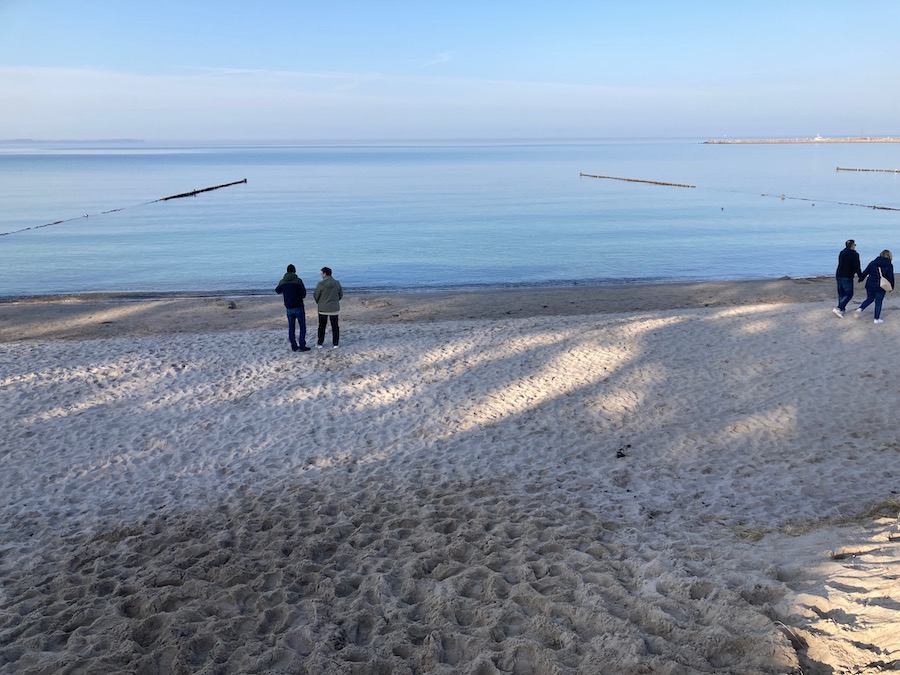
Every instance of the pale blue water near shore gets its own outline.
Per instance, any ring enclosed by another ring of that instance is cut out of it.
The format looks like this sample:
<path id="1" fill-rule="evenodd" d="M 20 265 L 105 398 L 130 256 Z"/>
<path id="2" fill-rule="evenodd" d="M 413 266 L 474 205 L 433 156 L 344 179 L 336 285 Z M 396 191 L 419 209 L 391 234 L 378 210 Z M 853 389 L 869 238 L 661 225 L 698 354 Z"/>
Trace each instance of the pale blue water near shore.
<path id="1" fill-rule="evenodd" d="M 320 266 L 329 265 L 346 287 L 358 289 L 419 289 L 489 285 L 752 279 L 832 275 L 838 251 L 851 236 L 866 262 L 885 247 L 900 251 L 900 212 L 851 205 L 900 207 L 900 173 L 838 172 L 836 168 L 900 169 L 900 144 L 706 145 L 695 139 L 662 141 L 506 142 L 214 146 L 140 143 L 0 145 L 0 233 L 33 228 L 0 237 L 0 297 L 87 292 L 270 292 L 289 261 L 312 283 Z M 183 199 L 149 203 L 162 197 L 247 178 L 247 183 Z M 691 189 L 579 177 L 583 173 L 697 185 Z"/>

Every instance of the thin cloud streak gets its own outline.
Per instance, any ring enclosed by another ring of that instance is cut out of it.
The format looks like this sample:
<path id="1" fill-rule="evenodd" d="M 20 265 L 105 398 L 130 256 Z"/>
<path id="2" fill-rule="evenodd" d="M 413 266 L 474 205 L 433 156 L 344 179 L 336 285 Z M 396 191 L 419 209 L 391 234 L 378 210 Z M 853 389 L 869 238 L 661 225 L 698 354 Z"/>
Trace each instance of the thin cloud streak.
<path id="1" fill-rule="evenodd" d="M 660 87 L 610 86 L 424 76 L 388 76 L 380 74 L 215 68 L 184 68 L 173 74 L 149 75 L 104 70 L 0 67 L 0 126 L 8 138 L 127 137 L 186 140 L 292 138 L 394 138 L 525 137 L 652 136 L 658 129 L 669 135 L 709 137 L 727 133 L 752 133 L 756 121 L 743 112 L 765 102 L 772 118 L 780 119 L 787 132 L 810 133 L 809 126 L 817 126 L 821 108 L 840 103 L 853 114 L 853 99 L 862 101 L 859 113 L 871 116 L 873 97 L 854 96 L 854 92 L 823 92 L 815 98 L 779 85 L 754 89 L 752 102 L 740 87 Z M 728 128 L 709 128 L 709 123 L 695 119 L 698 102 L 702 102 L 707 118 L 717 115 Z"/>
<path id="2" fill-rule="evenodd" d="M 433 58 L 421 64 L 419 68 L 422 70 L 441 64 L 450 62 L 454 56 L 454 52 L 441 52 L 433 57 Z"/>

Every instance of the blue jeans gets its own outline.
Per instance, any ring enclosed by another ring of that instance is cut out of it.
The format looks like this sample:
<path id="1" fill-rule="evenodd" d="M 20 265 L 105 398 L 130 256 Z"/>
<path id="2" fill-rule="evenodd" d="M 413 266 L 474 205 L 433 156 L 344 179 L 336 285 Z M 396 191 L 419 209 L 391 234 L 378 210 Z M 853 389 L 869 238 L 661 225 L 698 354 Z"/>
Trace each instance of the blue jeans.
<path id="1" fill-rule="evenodd" d="M 879 320 L 881 312 L 882 305 L 886 292 L 880 288 L 876 290 L 866 287 L 867 295 L 866 300 L 861 303 L 859 309 L 863 310 L 869 306 L 874 301 L 875 306 L 874 313 L 874 318 Z"/>
<path id="2" fill-rule="evenodd" d="M 306 347 L 306 328 L 305 309 L 300 308 L 294 309 L 286 309 L 286 313 L 288 324 L 288 330 L 289 338 L 292 348 Z M 295 330 L 295 322 L 299 324 L 299 338 L 298 340 Z"/>
<path id="3" fill-rule="evenodd" d="M 854 281 L 853 277 L 848 278 L 842 277 L 836 277 L 838 300 L 838 304 L 837 308 L 842 312 L 844 312 L 848 303 L 852 299 L 854 292 Z"/>

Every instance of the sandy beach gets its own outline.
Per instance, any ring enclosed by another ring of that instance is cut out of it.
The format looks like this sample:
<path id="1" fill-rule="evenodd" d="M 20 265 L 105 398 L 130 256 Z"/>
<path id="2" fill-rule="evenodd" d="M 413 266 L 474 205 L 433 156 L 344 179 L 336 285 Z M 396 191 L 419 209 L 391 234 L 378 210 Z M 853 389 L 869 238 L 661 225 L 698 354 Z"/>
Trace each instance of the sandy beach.
<path id="1" fill-rule="evenodd" d="M 900 669 L 900 474 L 893 376 L 900 371 L 900 316 L 894 296 L 885 300 L 884 324 L 833 316 L 833 278 L 743 282 L 345 295 L 340 349 L 291 352 L 279 296 L 167 297 L 88 296 L 0 303 L 0 673 L 426 673 L 507 674 L 871 673 Z M 858 287 L 851 309 L 866 296 Z"/>

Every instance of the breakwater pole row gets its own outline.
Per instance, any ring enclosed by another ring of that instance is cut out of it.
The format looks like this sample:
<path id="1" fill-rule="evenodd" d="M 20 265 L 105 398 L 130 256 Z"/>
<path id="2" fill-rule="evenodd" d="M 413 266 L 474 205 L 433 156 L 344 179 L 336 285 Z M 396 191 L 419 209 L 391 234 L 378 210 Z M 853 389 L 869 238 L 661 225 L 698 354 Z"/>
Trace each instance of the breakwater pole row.
<path id="1" fill-rule="evenodd" d="M 248 179 L 243 179 L 241 180 L 206 188 L 193 190 L 189 192 L 169 196 L 161 198 L 155 201 L 167 201 L 169 200 L 195 196 L 199 194 L 216 190 L 223 188 L 241 184 L 246 184 Z"/>
<path id="2" fill-rule="evenodd" d="M 579 176 L 584 177 L 640 183 L 663 186 L 668 186 L 686 188 L 697 188 L 693 185 L 640 179 L 598 175 L 581 172 Z M 818 200 L 828 203 L 867 208 L 877 210 L 891 211 L 900 212 L 900 208 L 875 205 L 871 205 L 825 200 Z M 789 196 L 784 194 L 776 195 L 766 193 L 762 193 L 761 197 L 777 197 L 783 201 L 787 199 L 802 201 L 815 202 L 815 200 L 807 198 Z M 900 173 L 900 170 L 856 169 L 845 169 L 838 166 L 837 170 L 854 171 L 886 171 Z"/>
<path id="3" fill-rule="evenodd" d="M 836 167 L 836 171 L 868 172 L 900 173 L 900 169 L 878 169 L 856 168 L 852 168 Z"/>
<path id="4" fill-rule="evenodd" d="M 99 215 L 104 215 L 118 212 L 130 208 L 176 199 L 196 196 L 200 194 L 228 187 L 247 183 L 247 178 L 242 180 L 200 189 L 196 189 L 189 192 L 181 193 L 126 207 L 122 207 L 101 212 Z M 82 218 L 88 218 L 90 214 L 85 214 L 77 218 L 71 218 L 58 220 L 44 224 L 28 227 L 6 232 L 0 232 L 0 236 L 5 236 L 65 223 L 73 221 Z"/>
<path id="5" fill-rule="evenodd" d="M 815 200 L 808 198 L 788 196 L 784 194 L 778 195 L 762 193 L 761 197 L 774 197 L 778 198 L 782 201 L 787 200 L 792 200 L 812 202 L 814 207 L 816 201 L 823 203 L 835 204 L 845 206 L 850 206 L 878 210 L 900 212 L 900 208 L 875 205 L 871 205 L 838 201 L 822 200 Z"/>
<path id="6" fill-rule="evenodd" d="M 580 177 L 586 177 L 600 179 L 614 180 L 649 184 L 663 186 L 668 186 L 684 188 L 695 188 L 696 186 L 692 185 L 658 181 L 618 177 L 598 175 L 583 173 L 579 173 Z"/>

